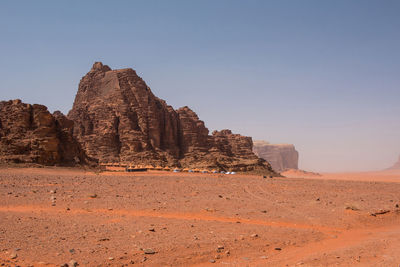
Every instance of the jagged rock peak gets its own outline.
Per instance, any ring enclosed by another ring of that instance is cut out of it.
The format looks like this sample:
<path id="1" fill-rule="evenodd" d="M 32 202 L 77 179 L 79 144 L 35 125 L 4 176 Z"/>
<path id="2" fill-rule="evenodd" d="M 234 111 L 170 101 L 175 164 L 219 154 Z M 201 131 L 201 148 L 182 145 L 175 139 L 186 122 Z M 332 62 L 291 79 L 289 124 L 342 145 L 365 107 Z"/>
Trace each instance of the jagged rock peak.
<path id="1" fill-rule="evenodd" d="M 95 62 L 92 67 L 91 70 L 91 72 L 101 71 L 102 72 L 110 71 L 112 69 L 107 65 L 103 65 L 103 63 L 101 62 Z"/>

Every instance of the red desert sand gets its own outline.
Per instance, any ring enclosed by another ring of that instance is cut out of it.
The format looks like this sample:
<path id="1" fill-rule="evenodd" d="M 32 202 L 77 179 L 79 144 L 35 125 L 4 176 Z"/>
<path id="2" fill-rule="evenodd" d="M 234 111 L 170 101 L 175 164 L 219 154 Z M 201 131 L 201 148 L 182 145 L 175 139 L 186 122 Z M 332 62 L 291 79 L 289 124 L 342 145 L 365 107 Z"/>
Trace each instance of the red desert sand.
<path id="1" fill-rule="evenodd" d="M 151 172 L 141 173 L 97 173 L 78 169 L 56 168 L 2 168 L 0 172 L 0 259 L 2 266 L 73 266 L 75 261 L 81 266 L 331 266 L 397 266 L 400 262 L 400 170 L 376 173 L 324 174 L 303 178 L 296 178 L 296 172 L 289 171 L 291 178 L 265 178 L 259 176 L 185 173 Z"/>

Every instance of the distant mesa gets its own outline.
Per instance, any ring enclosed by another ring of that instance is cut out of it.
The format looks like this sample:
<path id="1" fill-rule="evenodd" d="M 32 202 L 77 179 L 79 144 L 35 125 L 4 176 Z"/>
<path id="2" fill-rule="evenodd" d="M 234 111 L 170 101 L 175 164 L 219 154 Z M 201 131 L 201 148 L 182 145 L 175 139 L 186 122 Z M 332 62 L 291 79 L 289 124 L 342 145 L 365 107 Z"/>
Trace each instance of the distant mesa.
<path id="1" fill-rule="evenodd" d="M 299 153 L 292 144 L 271 144 L 265 141 L 254 141 L 253 151 L 259 157 L 264 159 L 270 163 L 273 169 L 280 172 L 284 171 L 288 169 L 298 169 L 298 165 Z"/>
<path id="2" fill-rule="evenodd" d="M 58 111 L 51 115 L 45 106 L 25 104 L 18 100 L 0 103 L 0 161 L 13 162 L 32 162 L 49 165 L 56 164 L 93 161 L 100 163 L 126 163 L 135 165 L 226 170 L 235 171 L 257 171 L 274 173 L 269 163 L 254 154 L 252 138 L 233 133 L 229 130 L 215 131 L 210 135 L 209 131 L 193 110 L 186 106 L 176 110 L 164 101 L 155 96 L 145 82 L 131 68 L 114 70 L 100 62 L 95 62 L 90 71 L 81 79 L 72 109 L 66 117 Z"/>
<path id="3" fill-rule="evenodd" d="M 387 169 L 392 170 L 400 170 L 400 155 L 397 161 L 394 165 Z"/>

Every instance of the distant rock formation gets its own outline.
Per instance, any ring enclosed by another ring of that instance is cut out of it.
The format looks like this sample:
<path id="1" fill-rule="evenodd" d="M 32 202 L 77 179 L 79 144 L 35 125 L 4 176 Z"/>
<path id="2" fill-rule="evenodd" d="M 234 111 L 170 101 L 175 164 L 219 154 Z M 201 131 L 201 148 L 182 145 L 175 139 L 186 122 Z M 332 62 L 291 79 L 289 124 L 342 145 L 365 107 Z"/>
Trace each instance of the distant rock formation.
<path id="1" fill-rule="evenodd" d="M 398 170 L 399 169 L 400 171 L 400 155 L 397 161 L 394 165 L 389 168 L 391 170 Z"/>
<path id="2" fill-rule="evenodd" d="M 86 162 L 86 155 L 72 136 L 73 122 L 69 120 L 60 112 L 56 112 L 54 115 L 50 114 L 45 106 L 36 104 L 32 105 L 23 103 L 18 99 L 16 100 L 4 101 L 0 102 L 0 162 L 27 163 L 35 163 L 47 165 L 61 164 L 66 165 L 73 165 Z"/>
<path id="3" fill-rule="evenodd" d="M 271 144 L 267 142 L 263 141 L 254 141 L 254 145 L 253 150 L 255 154 L 264 159 L 270 163 L 273 169 L 280 172 L 289 169 L 298 169 L 298 162 L 299 154 L 295 149 L 294 145 L 290 144 Z"/>
<path id="4" fill-rule="evenodd" d="M 213 168 L 223 170 L 245 171 L 256 170 L 272 171 L 269 164 L 255 155 L 252 151 L 253 144 L 251 138 L 235 134 L 228 130 L 216 131 L 211 136 L 204 124 L 190 108 L 186 107 L 175 110 L 164 101 L 156 97 L 142 79 L 131 69 L 112 70 L 107 66 L 97 61 L 88 73 L 81 79 L 72 110 L 68 113 L 68 118 L 74 121 L 74 135 L 89 156 L 97 159 L 101 162 L 118 162 L 147 165 L 172 166 L 192 168 Z"/>

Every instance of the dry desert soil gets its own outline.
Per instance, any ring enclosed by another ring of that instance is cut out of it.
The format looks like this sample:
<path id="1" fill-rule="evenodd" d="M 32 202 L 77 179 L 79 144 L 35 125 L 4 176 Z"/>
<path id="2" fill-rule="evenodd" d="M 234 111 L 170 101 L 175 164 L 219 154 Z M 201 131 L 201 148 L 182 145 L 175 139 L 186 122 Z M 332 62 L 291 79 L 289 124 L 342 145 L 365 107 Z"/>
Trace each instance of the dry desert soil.
<path id="1" fill-rule="evenodd" d="M 346 266 L 400 266 L 400 172 L 313 175 L 301 177 L 301 173 L 289 172 L 290 178 L 265 178 L 258 176 L 183 173 L 154 172 L 138 173 L 97 173 L 80 169 L 54 168 L 0 168 L 0 266 L 60 266 L 73 260 L 81 266 Z"/>

